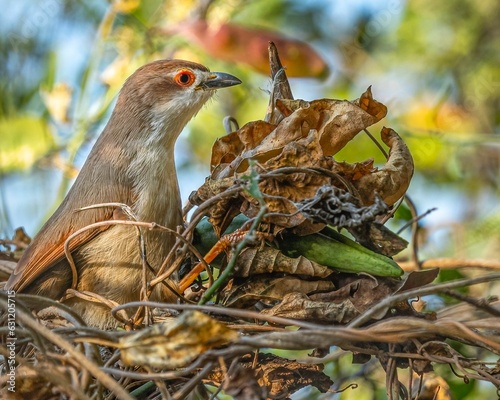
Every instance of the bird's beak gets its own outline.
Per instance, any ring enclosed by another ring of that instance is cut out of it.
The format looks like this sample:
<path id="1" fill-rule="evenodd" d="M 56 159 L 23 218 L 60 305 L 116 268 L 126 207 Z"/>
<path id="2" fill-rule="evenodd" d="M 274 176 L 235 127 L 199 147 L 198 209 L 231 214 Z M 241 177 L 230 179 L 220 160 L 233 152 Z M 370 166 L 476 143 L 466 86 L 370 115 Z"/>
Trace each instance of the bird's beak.
<path id="1" fill-rule="evenodd" d="M 242 83 L 241 80 L 232 75 L 226 73 L 218 72 L 212 72 L 206 80 L 200 83 L 197 87 L 197 89 L 210 90 L 214 90 L 227 87 L 233 86 Z"/>

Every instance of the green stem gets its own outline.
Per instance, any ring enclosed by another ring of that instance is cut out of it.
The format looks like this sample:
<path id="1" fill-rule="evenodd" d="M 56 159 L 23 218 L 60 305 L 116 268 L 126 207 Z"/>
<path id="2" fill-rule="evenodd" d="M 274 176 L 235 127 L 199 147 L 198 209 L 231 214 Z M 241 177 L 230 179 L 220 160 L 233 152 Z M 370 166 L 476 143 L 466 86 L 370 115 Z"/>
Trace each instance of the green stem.
<path id="1" fill-rule="evenodd" d="M 210 288 L 204 294 L 198 304 L 203 305 L 214 296 L 216 292 L 229 278 L 233 272 L 235 267 L 237 258 L 241 252 L 253 239 L 253 234 L 256 230 L 264 216 L 267 213 L 268 209 L 266 205 L 262 205 L 259 211 L 248 232 L 243 239 L 237 246 L 227 266 Z"/>

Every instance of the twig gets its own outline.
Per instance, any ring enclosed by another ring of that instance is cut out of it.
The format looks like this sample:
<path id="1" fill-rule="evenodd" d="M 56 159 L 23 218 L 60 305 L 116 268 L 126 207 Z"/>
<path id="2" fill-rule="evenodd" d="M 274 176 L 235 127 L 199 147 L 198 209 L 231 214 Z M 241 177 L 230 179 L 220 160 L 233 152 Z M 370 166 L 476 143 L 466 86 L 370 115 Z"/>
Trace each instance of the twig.
<path id="1" fill-rule="evenodd" d="M 365 133 L 374 143 L 384 156 L 386 159 L 389 158 L 389 154 L 387 152 L 383 147 L 379 141 L 365 128 L 363 130 Z"/>
<path id="2" fill-rule="evenodd" d="M 202 305 L 212 298 L 218 289 L 226 282 L 233 272 L 236 264 L 237 258 L 243 249 L 250 243 L 255 239 L 253 234 L 262 220 L 267 211 L 267 206 L 262 206 L 251 227 L 249 231 L 245 236 L 241 242 L 237 245 L 233 255 L 231 259 L 226 267 L 210 288 L 206 291 L 200 300 L 198 304 Z"/>
<path id="3" fill-rule="evenodd" d="M 409 298 L 437 293 L 446 289 L 450 289 L 458 287 L 469 286 L 481 283 L 494 281 L 500 279 L 500 273 L 498 274 L 492 274 L 475 278 L 457 280 L 440 284 L 428 285 L 412 290 L 407 291 L 387 297 L 365 312 L 350 322 L 347 326 L 351 328 L 354 327 L 358 327 L 370 321 L 373 316 L 401 301 L 403 301 Z"/>
<path id="4" fill-rule="evenodd" d="M 34 331 L 39 335 L 57 346 L 66 352 L 70 356 L 78 360 L 81 367 L 85 369 L 97 379 L 119 399 L 126 400 L 134 400 L 112 377 L 107 374 L 102 372 L 97 365 L 85 357 L 85 355 L 75 349 L 72 344 L 50 330 L 33 319 L 31 314 L 27 314 L 19 308 L 17 308 L 16 313 L 17 320 L 23 325 Z M 6 293 L 0 293 L 2 299 L 6 297 Z M 4 303 L 0 301 L 0 305 L 3 307 Z"/>
<path id="5" fill-rule="evenodd" d="M 421 262 L 419 266 L 412 261 L 404 262 L 397 262 L 404 271 L 408 272 L 421 269 L 431 269 L 435 268 L 444 269 L 477 268 L 500 270 L 500 262 L 495 260 L 477 259 L 442 258 L 435 259 L 429 259 Z"/>
<path id="6" fill-rule="evenodd" d="M 424 218 L 431 213 L 437 210 L 437 206 L 433 208 L 429 209 L 424 213 L 420 215 L 415 218 L 413 218 L 400 228 L 396 233 L 398 235 L 400 235 L 404 230 L 410 226 L 414 225 L 414 223 L 419 221 Z"/>
<path id="7" fill-rule="evenodd" d="M 478 308 L 496 317 L 500 317 L 500 310 L 488 304 L 488 302 L 484 299 L 477 299 L 463 294 L 456 291 L 448 290 L 443 290 L 442 293 L 449 296 L 459 300 L 470 304 L 477 308 Z"/>
<path id="8" fill-rule="evenodd" d="M 295 326 L 306 329 L 319 329 L 323 327 L 323 325 L 311 323 L 305 321 L 263 314 L 255 311 L 235 309 L 213 305 L 174 304 L 148 301 L 149 302 L 131 302 L 118 306 L 111 310 L 112 315 L 122 309 L 139 307 L 139 306 L 179 310 L 194 310 L 228 316 L 237 318 L 250 319 L 254 319 L 276 324 L 288 326 Z"/>
<path id="9" fill-rule="evenodd" d="M 78 274 L 77 269 L 70 251 L 69 246 L 70 242 L 76 237 L 86 231 L 101 227 L 109 226 L 114 225 L 129 225 L 137 227 L 144 227 L 150 229 L 154 229 L 156 228 L 168 231 L 172 231 L 170 229 L 155 223 L 151 223 L 135 221 L 121 220 L 111 220 L 107 221 L 103 221 L 90 224 L 76 231 L 69 236 L 66 240 L 64 244 L 64 251 L 67 259 L 70 265 L 72 272 L 72 284 L 71 288 L 76 289 L 78 281 Z"/>
<path id="10" fill-rule="evenodd" d="M 185 398 L 202 380 L 212 369 L 216 363 L 209 362 L 188 382 L 178 391 L 173 395 L 173 400 L 180 400 Z"/>
<path id="11" fill-rule="evenodd" d="M 413 201 L 410 197 L 405 195 L 404 198 L 412 214 L 412 224 L 411 253 L 413 262 L 418 266 L 418 269 L 421 269 L 419 260 L 418 251 L 419 246 L 418 241 L 418 232 L 419 228 L 418 221 L 418 213 L 415 205 Z"/>

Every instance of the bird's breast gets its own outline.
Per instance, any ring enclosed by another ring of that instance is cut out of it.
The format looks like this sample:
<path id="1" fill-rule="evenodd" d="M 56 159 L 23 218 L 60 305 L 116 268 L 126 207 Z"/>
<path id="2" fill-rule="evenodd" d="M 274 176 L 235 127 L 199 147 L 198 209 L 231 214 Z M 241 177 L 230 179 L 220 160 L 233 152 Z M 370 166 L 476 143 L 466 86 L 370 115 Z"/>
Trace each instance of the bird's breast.
<path id="1" fill-rule="evenodd" d="M 134 201 L 132 207 L 138 218 L 145 222 L 154 222 L 167 227 L 173 229 L 181 222 L 181 203 L 173 152 L 173 150 L 168 149 L 160 145 L 155 146 L 146 146 L 138 149 L 135 157 L 128 167 L 128 174 L 132 183 L 132 189 Z"/>

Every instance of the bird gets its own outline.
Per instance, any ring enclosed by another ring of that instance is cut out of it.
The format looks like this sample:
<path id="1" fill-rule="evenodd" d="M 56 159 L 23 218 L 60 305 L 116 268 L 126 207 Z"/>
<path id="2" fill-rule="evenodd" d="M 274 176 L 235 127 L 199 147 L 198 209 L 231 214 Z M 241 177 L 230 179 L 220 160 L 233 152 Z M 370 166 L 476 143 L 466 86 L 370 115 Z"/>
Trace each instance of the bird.
<path id="1" fill-rule="evenodd" d="M 75 181 L 60 205 L 35 236 L 17 264 L 4 289 L 20 293 L 36 294 L 58 300 L 72 287 L 74 274 L 63 247 L 70 235 L 94 223 L 125 218 L 123 207 L 113 206 L 89 207 L 105 203 L 125 204 L 138 221 L 152 222 L 174 230 L 182 224 L 181 201 L 174 161 L 174 145 L 182 130 L 218 89 L 240 84 L 241 80 L 227 73 L 210 71 L 206 66 L 190 61 L 171 59 L 151 62 L 139 68 L 123 84 L 108 122 L 89 154 Z M 120 304 L 140 299 L 142 264 L 137 228 L 127 225 L 102 224 L 102 226 L 84 230 L 69 241 L 69 249 L 77 271 L 76 290 L 83 292 L 92 292 Z M 117 320 L 111 315 L 109 307 L 73 296 L 65 302 L 73 308 L 89 326 L 105 329 L 117 327 Z M 148 262 L 156 272 L 175 243 L 175 236 L 165 231 L 144 229 L 143 238 Z M 152 295 L 153 300 L 173 301 L 175 294 L 158 284 Z"/>

